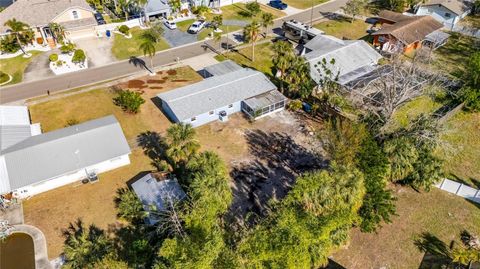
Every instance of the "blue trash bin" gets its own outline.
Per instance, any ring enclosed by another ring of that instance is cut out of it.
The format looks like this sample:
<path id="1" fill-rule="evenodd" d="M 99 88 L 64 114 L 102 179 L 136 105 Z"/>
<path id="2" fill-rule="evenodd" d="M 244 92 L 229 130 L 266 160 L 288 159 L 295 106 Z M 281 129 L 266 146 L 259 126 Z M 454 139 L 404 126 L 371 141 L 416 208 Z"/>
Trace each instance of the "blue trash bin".
<path id="1" fill-rule="evenodd" d="M 110 30 L 106 30 L 106 35 L 109 39 L 111 36 L 111 31 Z"/>

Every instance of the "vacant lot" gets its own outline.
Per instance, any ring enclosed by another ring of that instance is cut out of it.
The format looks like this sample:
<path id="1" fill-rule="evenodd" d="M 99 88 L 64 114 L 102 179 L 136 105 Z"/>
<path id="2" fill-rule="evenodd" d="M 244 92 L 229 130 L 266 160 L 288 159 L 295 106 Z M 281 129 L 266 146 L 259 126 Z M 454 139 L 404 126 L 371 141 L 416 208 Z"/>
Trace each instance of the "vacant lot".
<path id="1" fill-rule="evenodd" d="M 423 232 L 429 232 L 437 236 L 449 245 L 451 240 L 458 240 L 461 231 L 467 230 L 475 234 L 480 234 L 480 207 L 461 198 L 436 189 L 428 193 L 419 193 L 407 188 L 396 188 L 395 193 L 398 198 L 397 205 L 397 216 L 393 218 L 393 223 L 384 226 L 376 233 L 368 234 L 362 233 L 358 230 L 353 231 L 350 245 L 344 249 L 339 251 L 333 255 L 335 261 L 347 268 L 419 268 L 423 255 L 414 245 L 415 238 Z"/>
<path id="2" fill-rule="evenodd" d="M 436 69 L 441 70 L 454 76 L 459 78 L 461 77 L 468 59 L 472 53 L 480 50 L 480 43 L 473 38 L 456 33 L 450 32 L 451 35 L 446 44 L 435 51 L 433 55 L 433 65 Z"/>
<path id="3" fill-rule="evenodd" d="M 163 132 L 170 126 L 170 122 L 151 99 L 160 92 L 186 85 L 201 80 L 200 76 L 188 66 L 168 71 L 161 71 L 155 76 L 150 76 L 136 79 L 118 85 L 117 88 L 127 88 L 143 92 L 143 96 L 146 101 L 141 108 L 141 112 L 135 115 L 125 113 L 118 107 L 113 104 L 112 99 L 115 95 L 112 89 L 100 89 L 76 94 L 44 102 L 30 106 L 30 110 L 33 122 L 40 122 L 44 132 L 61 128 L 65 126 L 69 120 L 81 122 L 112 114 L 118 119 L 131 146 L 135 146 L 136 136 L 145 131 L 152 131 Z M 86 224 L 94 223 L 102 228 L 107 228 L 108 225 L 116 222 L 116 211 L 113 206 L 117 188 L 126 187 L 126 182 L 139 173 L 151 169 L 150 161 L 140 149 L 134 149 L 130 157 L 132 164 L 100 175 L 100 181 L 94 184 L 84 185 L 75 183 L 36 196 L 24 202 L 25 223 L 39 227 L 46 235 L 50 258 L 58 256 L 62 252 L 63 239 L 61 231 L 78 218 L 82 218 Z"/>
<path id="4" fill-rule="evenodd" d="M 2 72 L 9 74 L 12 78 L 12 80 L 7 84 L 13 84 L 21 82 L 23 80 L 23 76 L 24 72 L 28 65 L 33 59 L 35 57 L 42 53 L 43 52 L 37 51 L 32 51 L 28 52 L 33 55 L 29 58 L 25 58 L 24 59 L 23 54 L 15 57 L 13 58 L 5 59 L 1 59 L 0 62 L 0 68 Z"/>
<path id="5" fill-rule="evenodd" d="M 314 27 L 324 31 L 327 35 L 331 35 L 341 39 L 345 38 L 346 39 L 355 40 L 360 39 L 368 34 L 366 32 L 370 25 L 366 23 L 362 20 L 354 20 L 353 24 L 350 19 L 350 18 L 339 17 L 338 19 L 324 21 L 314 25 Z"/>
<path id="6" fill-rule="evenodd" d="M 274 54 L 273 53 L 272 47 L 270 42 L 269 42 L 258 45 L 255 46 L 255 61 L 252 61 L 252 46 L 248 46 L 244 48 L 239 50 L 226 53 L 225 54 L 216 56 L 215 59 L 222 61 L 228 59 L 232 60 L 242 66 L 252 68 L 262 72 L 271 76 L 273 75 L 272 71 L 273 65 L 272 58 Z"/>
<path id="7" fill-rule="evenodd" d="M 129 39 L 120 34 L 114 34 L 114 40 L 112 48 L 112 53 L 117 60 L 122 60 L 130 58 L 132 56 L 140 56 L 144 54 L 139 47 L 142 41 L 141 39 L 141 35 L 144 30 L 142 30 L 138 26 L 129 30 L 133 37 Z M 168 43 L 162 39 L 158 43 L 157 41 L 156 47 L 157 51 L 168 49 L 169 47 Z"/>

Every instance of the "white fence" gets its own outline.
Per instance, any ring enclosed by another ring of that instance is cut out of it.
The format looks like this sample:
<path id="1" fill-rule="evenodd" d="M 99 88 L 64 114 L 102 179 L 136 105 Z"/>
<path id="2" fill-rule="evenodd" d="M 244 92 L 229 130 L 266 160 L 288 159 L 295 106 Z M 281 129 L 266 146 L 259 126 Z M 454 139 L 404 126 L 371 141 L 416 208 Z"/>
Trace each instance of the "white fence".
<path id="1" fill-rule="evenodd" d="M 438 184 L 434 185 L 437 187 L 441 189 L 442 190 L 455 194 L 464 198 L 480 204 L 480 190 L 471 187 L 458 182 L 447 179 L 444 179 L 443 181 Z"/>

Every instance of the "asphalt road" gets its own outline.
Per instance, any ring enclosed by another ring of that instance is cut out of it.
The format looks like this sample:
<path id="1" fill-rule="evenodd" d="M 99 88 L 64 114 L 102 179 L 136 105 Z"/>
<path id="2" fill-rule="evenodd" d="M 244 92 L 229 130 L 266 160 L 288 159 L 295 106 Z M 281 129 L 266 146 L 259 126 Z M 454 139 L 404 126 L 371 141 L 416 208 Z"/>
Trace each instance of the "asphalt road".
<path id="1" fill-rule="evenodd" d="M 109 65 L 93 68 L 73 73 L 51 77 L 41 80 L 26 82 L 9 86 L 0 87 L 0 104 L 9 103 L 47 94 L 47 89 L 51 93 L 98 83 L 142 71 L 144 68 L 138 65 L 136 66 L 127 60 L 116 62 Z M 153 61 L 155 66 L 162 66 L 174 62 L 177 58 L 181 59 L 185 59 L 200 55 L 208 51 L 201 45 L 205 42 L 202 41 L 162 51 L 156 54 Z M 335 0 L 324 4 L 313 9 L 313 17 L 310 9 L 304 12 L 283 18 L 275 21 L 273 29 L 280 27 L 284 20 L 293 19 L 309 23 L 311 19 L 317 20 L 323 17 L 325 13 L 339 10 L 348 0 Z M 139 57 L 145 61 L 148 65 L 150 60 Z"/>

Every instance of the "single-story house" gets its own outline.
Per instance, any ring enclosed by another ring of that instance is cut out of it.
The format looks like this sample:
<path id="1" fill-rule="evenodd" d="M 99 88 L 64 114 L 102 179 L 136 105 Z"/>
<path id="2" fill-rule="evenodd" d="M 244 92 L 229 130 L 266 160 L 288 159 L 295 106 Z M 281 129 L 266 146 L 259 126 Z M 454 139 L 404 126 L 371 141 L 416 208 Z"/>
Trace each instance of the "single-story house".
<path id="1" fill-rule="evenodd" d="M 171 13 L 171 8 L 168 0 L 148 0 L 148 1 L 144 8 L 145 16 L 150 17 L 162 17 L 167 18 Z"/>
<path id="2" fill-rule="evenodd" d="M 216 8 L 228 5 L 231 5 L 235 3 L 244 3 L 247 1 L 243 0 L 182 0 L 183 2 L 187 2 L 192 6 L 203 6 L 201 5 L 207 6 L 211 8 Z"/>
<path id="3" fill-rule="evenodd" d="M 310 71 L 312 79 L 319 85 L 324 78 L 327 71 L 319 64 L 325 60 L 327 69 L 335 76 L 330 79 L 337 79 L 337 84 L 344 85 L 351 81 L 374 71 L 378 67 L 378 62 L 382 57 L 379 53 L 363 40 L 342 40 L 332 36 L 324 35 L 318 35 L 304 46 L 303 56 L 310 64 Z M 332 59 L 334 60 L 334 64 L 331 64 Z"/>
<path id="4" fill-rule="evenodd" d="M 445 27 L 450 29 L 462 19 L 469 14 L 472 10 L 473 5 L 473 1 L 465 0 L 430 0 L 422 4 L 422 3 L 417 6 L 415 12 L 416 15 L 429 15 L 444 25 Z"/>
<path id="5" fill-rule="evenodd" d="M 129 164 L 130 149 L 119 123 L 114 116 L 108 116 L 61 129 L 29 137 L 0 151 L 0 194 L 12 193 L 19 198 L 24 198 L 62 186 L 107 171 Z"/>
<path id="6" fill-rule="evenodd" d="M 8 34 L 8 27 L 4 25 L 6 21 L 14 18 L 18 21 L 21 21 L 31 26 L 35 33 L 35 42 L 42 44 L 47 44 L 54 48 L 56 40 L 53 33 L 49 27 L 49 23 L 57 23 L 64 27 L 65 33 L 67 39 L 74 39 L 89 36 L 95 36 L 94 27 L 98 24 L 94 16 L 95 12 L 88 4 L 85 0 L 18 0 L 1 12 L 0 21 L 0 35 L 4 35 Z"/>
<path id="7" fill-rule="evenodd" d="M 32 136 L 41 134 L 41 129 L 39 123 L 35 124 L 31 124 L 28 109 L 26 106 L 0 106 L 0 152 L 7 148 L 24 140 Z"/>
<path id="8" fill-rule="evenodd" d="M 223 62 L 206 68 L 205 72 L 211 75 L 213 75 L 200 82 L 163 93 L 158 95 L 162 102 L 162 109 L 173 122 L 180 122 L 197 127 L 216 120 L 227 121 L 229 115 L 238 112 L 243 111 L 253 120 L 280 110 L 283 110 L 287 102 L 287 98 L 282 95 L 277 89 L 275 85 L 262 73 L 248 68 L 242 68 L 231 62 Z M 229 70 L 225 73 L 221 70 Z"/>
<path id="9" fill-rule="evenodd" d="M 382 28 L 372 34 L 374 38 L 373 43 L 374 46 L 383 51 L 391 53 L 400 52 L 409 53 L 416 49 L 420 48 L 427 35 L 428 35 L 443 28 L 443 25 L 430 16 L 409 16 L 389 11 L 384 10 L 379 13 L 378 20 L 382 24 Z"/>
<path id="10" fill-rule="evenodd" d="M 151 212 L 154 211 L 160 212 L 167 209 L 172 205 L 184 199 L 187 196 L 175 178 L 170 179 L 161 175 L 154 175 L 150 173 L 131 184 L 133 190 L 143 205 L 145 211 L 149 213 L 145 221 L 148 225 L 153 225 L 159 221 L 159 216 Z"/>

